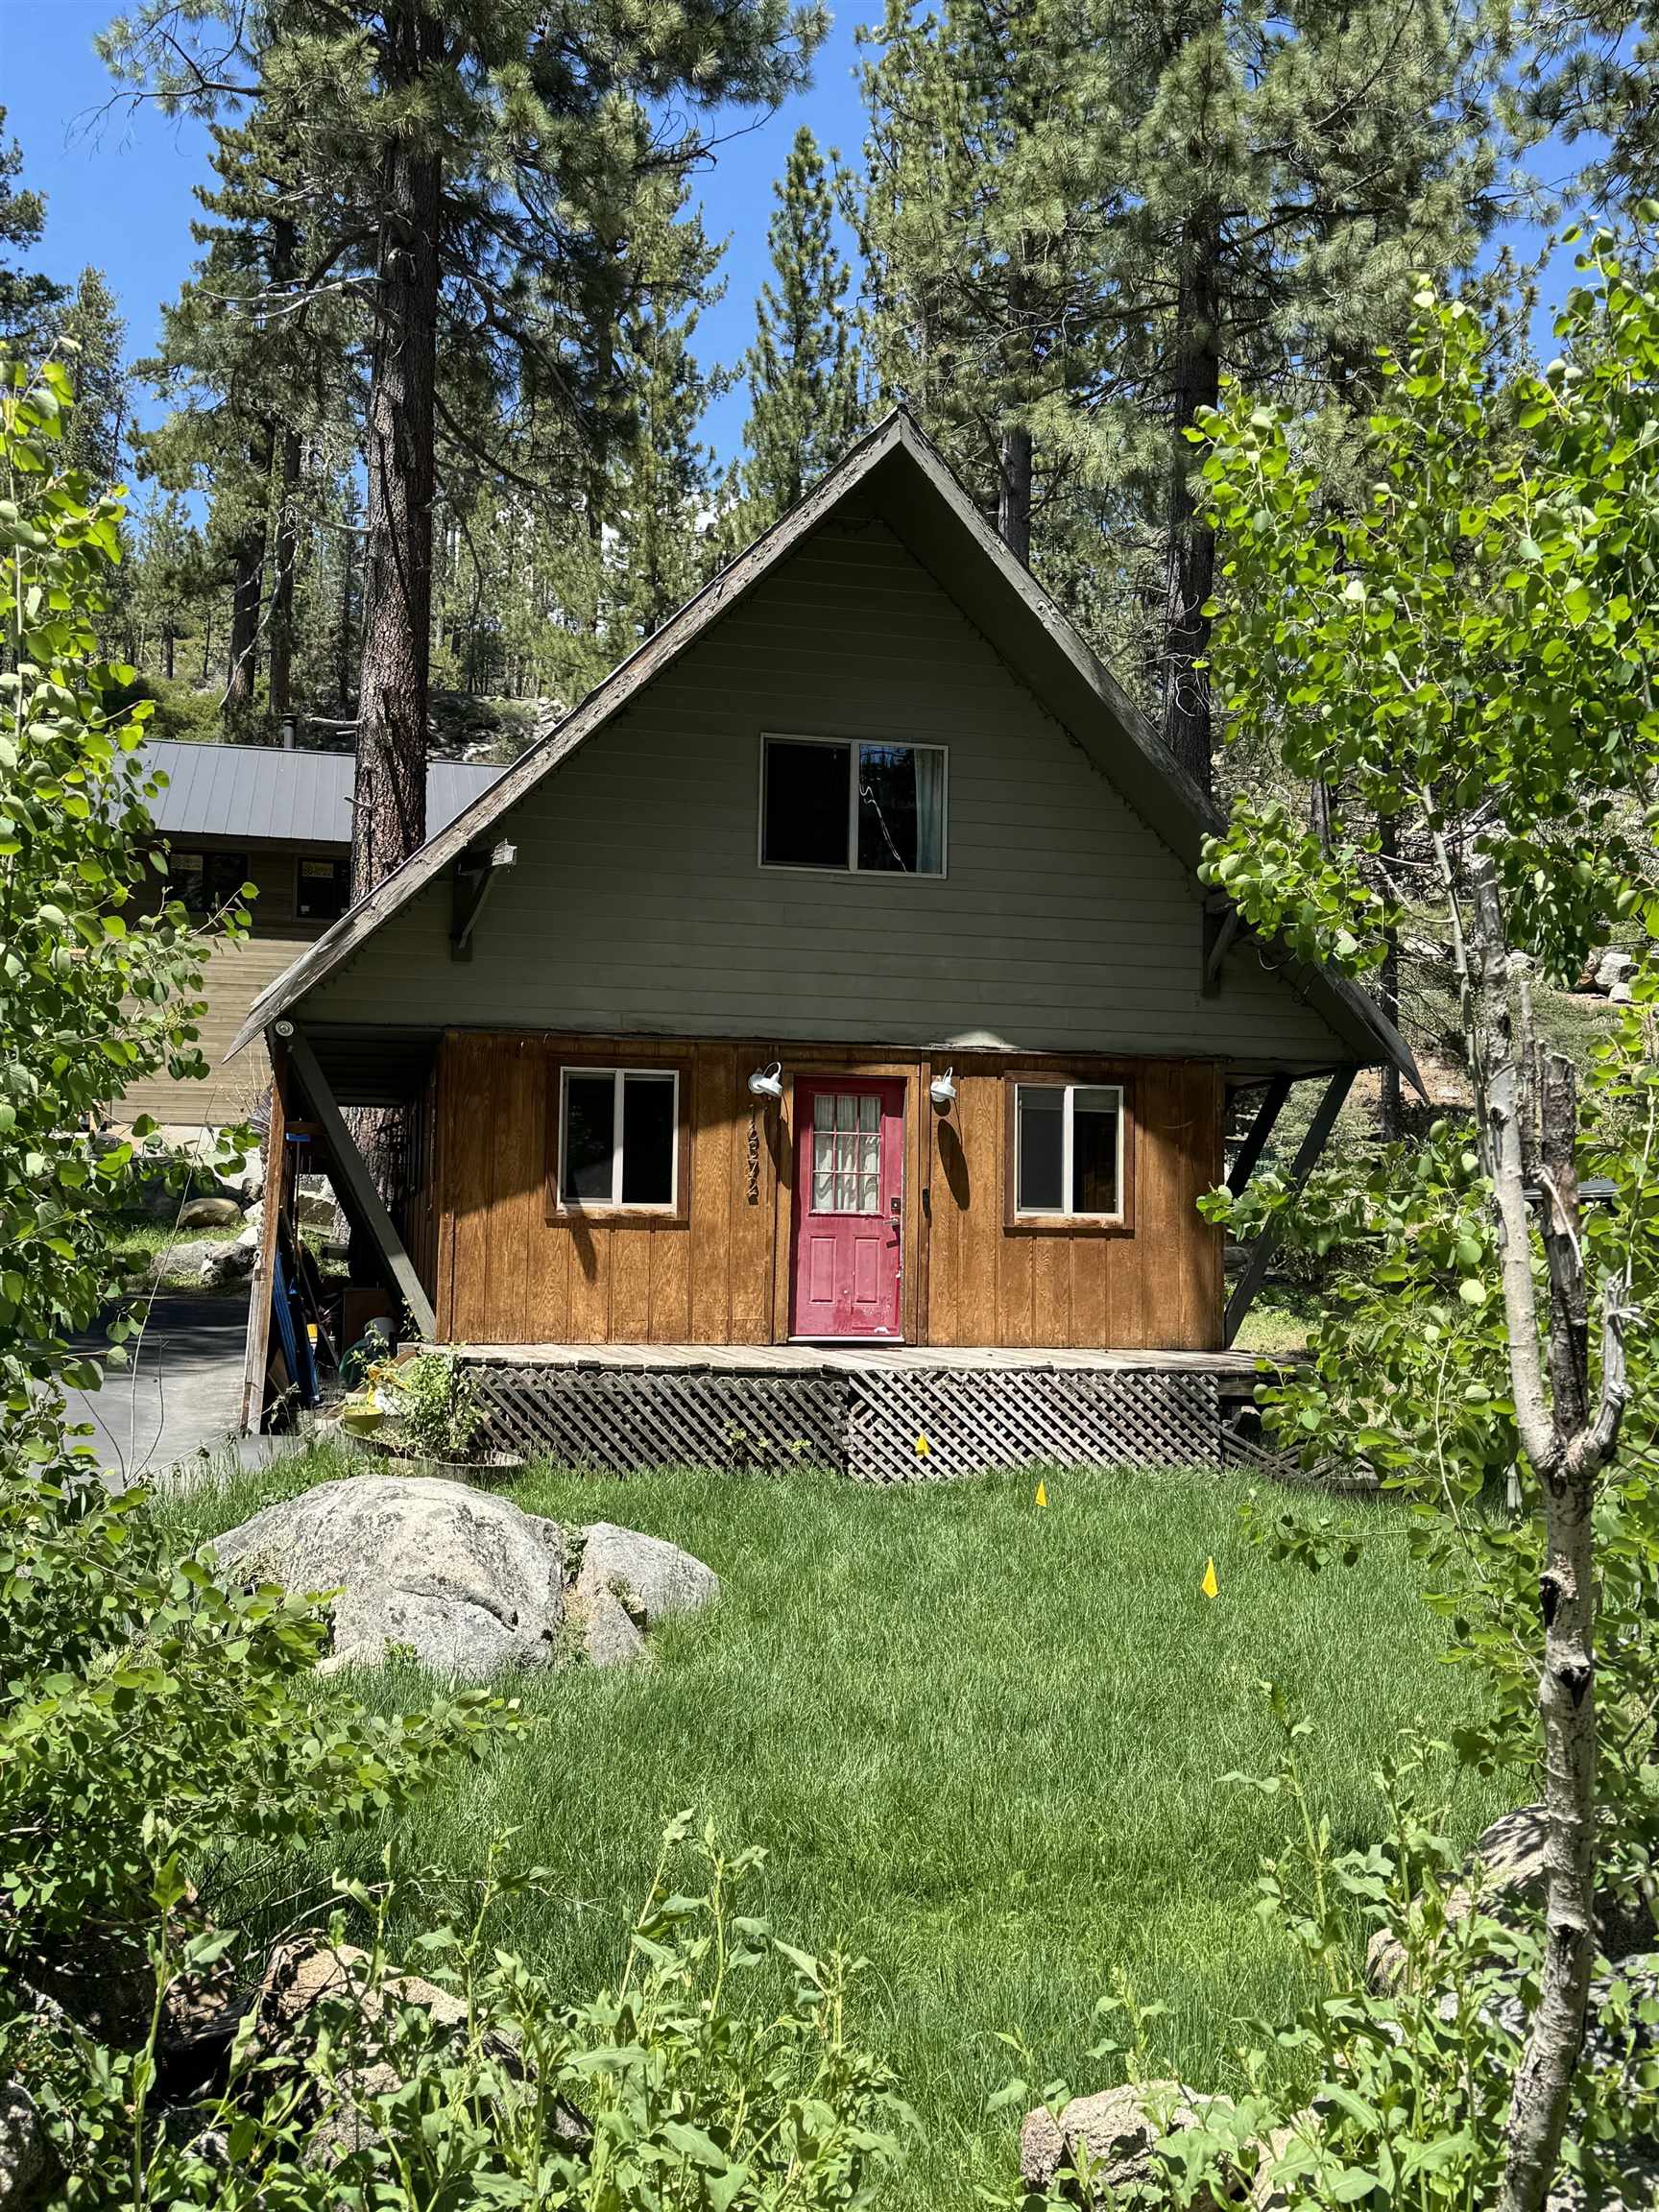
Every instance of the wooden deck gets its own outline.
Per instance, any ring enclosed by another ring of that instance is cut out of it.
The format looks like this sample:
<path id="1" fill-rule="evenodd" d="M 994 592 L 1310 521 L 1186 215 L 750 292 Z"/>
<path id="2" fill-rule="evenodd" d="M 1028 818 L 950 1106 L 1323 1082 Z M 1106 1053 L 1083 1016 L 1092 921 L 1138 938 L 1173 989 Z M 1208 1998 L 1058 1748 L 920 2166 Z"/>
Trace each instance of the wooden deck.
<path id="1" fill-rule="evenodd" d="M 932 1480 L 998 1467 L 1214 1463 L 1221 1451 L 1222 1400 L 1247 1396 L 1257 1368 L 1250 1354 L 851 1344 L 546 1344 L 446 1346 L 471 1373 L 496 1448 L 624 1473 L 665 1464 L 781 1471 L 794 1464 L 831 1467 L 878 1483 Z"/>
<path id="2" fill-rule="evenodd" d="M 802 1343 L 770 1345 L 538 1343 L 502 1345 L 472 1343 L 444 1348 L 468 1360 L 545 1368 L 722 1375 L 805 1376 L 828 1374 L 982 1374 L 1016 1371 L 1043 1374 L 1190 1374 L 1211 1377 L 1219 1383 L 1252 1382 L 1258 1373 L 1259 1355 L 1237 1351 L 1074 1350 L 1059 1348 L 996 1348 L 872 1344 Z"/>

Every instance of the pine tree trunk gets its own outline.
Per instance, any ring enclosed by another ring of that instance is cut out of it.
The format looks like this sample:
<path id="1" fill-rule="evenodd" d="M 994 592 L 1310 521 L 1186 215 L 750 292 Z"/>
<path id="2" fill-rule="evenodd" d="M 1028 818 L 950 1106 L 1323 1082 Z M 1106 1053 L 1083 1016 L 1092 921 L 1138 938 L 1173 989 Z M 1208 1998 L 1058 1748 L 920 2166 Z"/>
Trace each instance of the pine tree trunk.
<path id="1" fill-rule="evenodd" d="M 1197 457 L 1186 435 L 1203 410 L 1217 405 L 1220 388 L 1219 322 L 1219 231 L 1214 216 L 1200 210 L 1185 226 L 1176 311 L 1172 434 L 1166 521 L 1167 535 L 1164 680 L 1164 737 L 1174 757 L 1206 792 L 1212 788 L 1213 727 L 1208 671 L 1198 665 L 1209 648 L 1211 622 L 1201 612 L 1211 595 L 1214 577 L 1215 534 L 1199 520 L 1190 482 Z"/>
<path id="2" fill-rule="evenodd" d="M 343 718 L 349 703 L 352 657 L 354 566 L 356 544 L 354 532 L 349 529 L 342 533 L 341 578 L 335 648 L 335 674 L 337 704 Z"/>
<path id="3" fill-rule="evenodd" d="M 278 438 L 277 508 L 276 534 L 276 571 L 273 583 L 269 638 L 269 694 L 272 716 L 279 721 L 289 718 L 293 708 L 292 673 L 295 634 L 295 593 L 299 541 L 298 491 L 301 473 L 301 446 L 298 431 L 285 427 Z"/>
<path id="4" fill-rule="evenodd" d="M 998 534 L 1022 564 L 1029 565 L 1033 473 L 1033 444 L 1030 429 L 1011 424 L 1001 432 L 999 455 Z"/>
<path id="5" fill-rule="evenodd" d="M 366 422 L 369 459 L 352 856 L 352 895 L 358 898 L 382 880 L 424 841 L 432 574 L 436 349 L 442 176 L 440 156 L 395 138 L 384 156 L 375 286 L 377 328 Z M 442 27 L 418 0 L 404 0 L 389 12 L 392 81 L 412 86 L 441 57 Z"/>
<path id="6" fill-rule="evenodd" d="M 175 635 L 171 625 L 163 626 L 161 637 L 162 668 L 164 676 L 170 683 L 175 677 Z"/>
<path id="7" fill-rule="evenodd" d="M 351 876 L 353 900 L 379 884 L 424 841 L 431 627 L 436 366 L 442 174 L 441 156 L 396 137 L 384 153 L 374 293 L 377 323 L 366 422 L 368 505 L 364 549 Z M 398 0 L 385 10 L 392 84 L 412 87 L 442 59 L 443 25 L 420 0 Z M 403 1117 L 396 1108 L 372 1108 L 354 1115 L 356 1142 L 383 1200 L 396 1211 L 401 1194 Z M 370 1271 L 372 1254 L 353 1248 L 352 1274 Z"/>
<path id="8" fill-rule="evenodd" d="M 256 679 L 265 545 L 264 518 L 243 531 L 233 543 L 231 615 L 224 706 L 227 720 L 233 723 L 245 717 L 252 706 Z"/>

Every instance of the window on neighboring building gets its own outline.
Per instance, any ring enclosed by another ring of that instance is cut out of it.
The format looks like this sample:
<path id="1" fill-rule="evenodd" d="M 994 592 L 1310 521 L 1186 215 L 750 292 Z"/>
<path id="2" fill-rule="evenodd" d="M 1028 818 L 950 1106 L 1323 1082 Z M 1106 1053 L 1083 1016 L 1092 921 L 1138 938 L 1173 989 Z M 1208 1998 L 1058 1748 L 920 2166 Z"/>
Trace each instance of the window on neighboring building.
<path id="1" fill-rule="evenodd" d="M 679 1076 L 676 1070 L 569 1069 L 563 1070 L 558 1186 L 562 1206 L 674 1210 L 679 1198 Z"/>
<path id="2" fill-rule="evenodd" d="M 946 751 L 944 747 L 768 736 L 763 743 L 760 856 L 764 866 L 936 876 L 945 872 L 946 801 Z"/>
<path id="3" fill-rule="evenodd" d="M 301 856 L 298 864 L 296 909 L 299 918 L 331 922 L 344 913 L 349 903 L 350 862 L 348 855 Z"/>
<path id="4" fill-rule="evenodd" d="M 1114 1219 L 1123 1213 L 1123 1094 L 1120 1086 L 1021 1083 L 1016 1088 L 1015 1136 L 1016 1214 Z"/>
<path id="5" fill-rule="evenodd" d="M 204 918 L 216 913 L 234 901 L 250 876 L 246 851 L 173 851 L 168 854 L 170 895 L 180 899 L 191 916 Z"/>

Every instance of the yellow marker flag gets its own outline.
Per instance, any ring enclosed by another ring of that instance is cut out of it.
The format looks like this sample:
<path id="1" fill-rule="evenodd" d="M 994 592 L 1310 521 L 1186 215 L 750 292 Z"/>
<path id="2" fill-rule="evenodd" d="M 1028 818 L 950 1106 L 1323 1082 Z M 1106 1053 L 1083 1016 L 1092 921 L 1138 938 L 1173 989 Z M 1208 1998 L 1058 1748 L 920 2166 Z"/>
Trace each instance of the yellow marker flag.
<path id="1" fill-rule="evenodd" d="M 918 1457 L 926 1457 L 930 1455 L 931 1448 L 929 1441 L 925 1433 L 918 1433 L 915 1442 L 915 1452 Z"/>
<path id="2" fill-rule="evenodd" d="M 1218 1586 L 1214 1560 L 1212 1556 L 1207 1562 L 1201 1584 L 1202 1593 L 1208 1598 L 1214 1599 L 1218 1596 Z"/>
<path id="3" fill-rule="evenodd" d="M 1038 1507 L 1046 1507 L 1047 1503 L 1045 1483 L 1040 1480 L 1035 1493 L 1035 1503 Z"/>

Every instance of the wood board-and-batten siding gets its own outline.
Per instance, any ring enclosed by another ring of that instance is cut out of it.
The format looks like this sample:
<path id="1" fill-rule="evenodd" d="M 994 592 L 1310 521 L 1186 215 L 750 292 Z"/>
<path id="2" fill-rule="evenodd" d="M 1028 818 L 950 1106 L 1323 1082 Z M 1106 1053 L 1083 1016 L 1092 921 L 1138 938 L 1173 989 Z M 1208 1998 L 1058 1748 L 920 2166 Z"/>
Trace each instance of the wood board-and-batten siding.
<path id="1" fill-rule="evenodd" d="M 1328 1066 L 1342 1048 L 1287 977 L 1270 974 L 1249 944 L 1229 954 L 1218 996 L 1202 996 L 1203 925 L 1199 886 L 880 518 L 838 511 L 604 728 L 490 829 L 517 845 L 517 864 L 496 878 L 464 963 L 449 959 L 450 884 L 434 880 L 306 997 L 305 1017 L 320 1023 L 585 1030 L 600 1035 L 747 1036 L 920 1048 L 979 1042 L 1021 1050 L 1212 1056 L 1229 1065 Z M 757 862 L 760 744 L 763 732 L 941 743 L 949 749 L 948 874 L 942 878 L 765 870 Z"/>
<path id="2" fill-rule="evenodd" d="M 781 1040 L 732 1043 L 536 1038 L 448 1034 L 440 1048 L 430 1191 L 437 1278 L 430 1284 L 442 1339 L 465 1343 L 774 1343 L 789 1336 L 792 1076 L 828 1069 L 905 1081 L 904 1339 L 914 1343 L 1211 1350 L 1221 1342 L 1221 1238 L 1197 1215 L 1196 1199 L 1222 1175 L 1221 1076 L 1214 1062 L 956 1057 L 957 1098 L 948 1118 L 935 1115 L 927 1094 L 933 1061 L 798 1048 Z M 569 1057 L 681 1068 L 688 1130 L 686 1200 L 682 1220 L 549 1220 L 551 1115 L 560 1066 Z M 1126 1080 L 1134 1122 L 1134 1232 L 1029 1230 L 1005 1226 L 1006 1084 L 1017 1071 Z M 776 1056 L 784 1062 L 783 1104 L 762 1107 L 747 1090 L 751 1070 Z"/>
<path id="3" fill-rule="evenodd" d="M 297 865 L 314 847 L 248 844 L 230 849 L 228 840 L 178 834 L 171 842 L 191 851 L 237 850 L 243 854 L 247 875 L 258 893 L 249 907 L 250 934 L 239 942 L 216 941 L 206 962 L 201 996 L 204 1010 L 198 1023 L 199 1047 L 208 1068 L 205 1079 L 175 1079 L 162 1071 L 130 1087 L 113 1110 L 124 1120 L 146 1113 L 161 1123 L 181 1127 L 225 1125 L 246 1119 L 265 1096 L 272 1070 L 263 1043 L 254 1043 L 232 1060 L 226 1056 L 254 999 L 284 972 L 325 925 L 297 915 Z M 171 890 L 166 880 L 157 878 L 146 883 L 139 911 L 156 911 Z"/>

